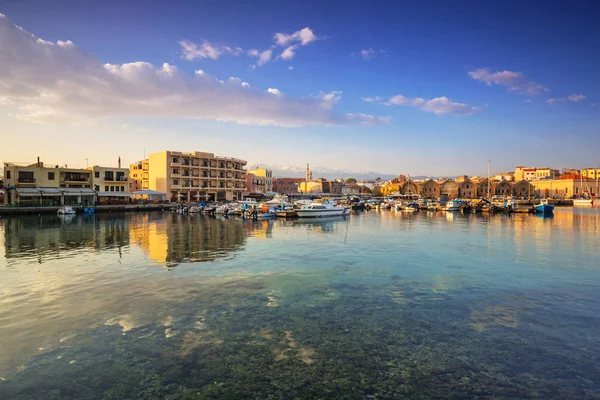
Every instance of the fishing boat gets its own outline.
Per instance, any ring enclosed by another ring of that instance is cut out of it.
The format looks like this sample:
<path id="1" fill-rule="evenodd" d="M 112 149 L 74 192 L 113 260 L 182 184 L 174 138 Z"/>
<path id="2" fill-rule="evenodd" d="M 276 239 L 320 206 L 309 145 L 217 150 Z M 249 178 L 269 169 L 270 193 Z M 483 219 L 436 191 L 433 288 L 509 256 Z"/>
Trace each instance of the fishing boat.
<path id="1" fill-rule="evenodd" d="M 76 214 L 76 211 L 70 206 L 62 206 L 62 207 L 58 209 L 57 214 L 60 215 L 71 215 Z"/>
<path id="2" fill-rule="evenodd" d="M 341 216 L 347 214 L 349 209 L 347 207 L 335 206 L 331 201 L 327 200 L 321 201 L 315 201 L 308 205 L 304 205 L 299 209 L 296 212 L 299 218 L 308 218 L 337 216 Z"/>
<path id="3" fill-rule="evenodd" d="M 460 201 L 456 200 L 451 200 L 447 202 L 445 207 L 444 208 L 445 211 L 460 211 L 462 205 Z"/>
<path id="4" fill-rule="evenodd" d="M 552 214 L 554 209 L 554 206 L 549 204 L 547 199 L 542 199 L 538 205 L 535 205 L 535 212 L 539 214 L 546 214 L 544 215 Z"/>

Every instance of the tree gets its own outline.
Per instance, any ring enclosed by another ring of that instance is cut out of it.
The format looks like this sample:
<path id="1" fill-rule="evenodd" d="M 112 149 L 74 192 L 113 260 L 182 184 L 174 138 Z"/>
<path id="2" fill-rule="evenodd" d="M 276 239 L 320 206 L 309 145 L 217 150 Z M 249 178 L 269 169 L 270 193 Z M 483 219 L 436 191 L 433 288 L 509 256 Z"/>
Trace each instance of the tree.
<path id="1" fill-rule="evenodd" d="M 357 179 L 353 178 L 347 178 L 346 181 L 346 183 L 351 184 L 355 184 L 357 183 Z"/>

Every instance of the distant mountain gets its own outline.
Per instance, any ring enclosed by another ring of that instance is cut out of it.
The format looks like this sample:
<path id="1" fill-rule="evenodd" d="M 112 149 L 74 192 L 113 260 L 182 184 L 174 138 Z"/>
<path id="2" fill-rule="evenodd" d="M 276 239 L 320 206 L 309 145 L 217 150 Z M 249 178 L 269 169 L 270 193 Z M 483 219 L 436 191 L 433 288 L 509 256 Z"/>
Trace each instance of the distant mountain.
<path id="1" fill-rule="evenodd" d="M 374 171 L 352 172 L 343 170 L 339 170 L 323 167 L 311 167 L 311 171 L 313 172 L 313 179 L 324 178 L 328 180 L 354 178 L 359 181 L 364 180 L 372 180 L 379 177 L 384 181 L 397 177 L 397 175 L 378 172 Z M 288 177 L 303 178 L 305 175 L 305 167 L 276 164 L 252 163 L 247 163 L 247 169 L 250 170 L 257 167 L 271 169 L 273 172 L 273 177 Z"/>

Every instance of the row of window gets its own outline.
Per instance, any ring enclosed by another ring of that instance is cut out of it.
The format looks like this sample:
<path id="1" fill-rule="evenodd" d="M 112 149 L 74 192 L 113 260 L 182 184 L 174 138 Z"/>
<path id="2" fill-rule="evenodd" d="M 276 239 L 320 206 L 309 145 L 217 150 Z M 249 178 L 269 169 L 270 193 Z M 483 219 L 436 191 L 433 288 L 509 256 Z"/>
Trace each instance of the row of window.
<path id="1" fill-rule="evenodd" d="M 105 186 L 104 189 L 105 192 L 125 192 L 125 186 Z"/>

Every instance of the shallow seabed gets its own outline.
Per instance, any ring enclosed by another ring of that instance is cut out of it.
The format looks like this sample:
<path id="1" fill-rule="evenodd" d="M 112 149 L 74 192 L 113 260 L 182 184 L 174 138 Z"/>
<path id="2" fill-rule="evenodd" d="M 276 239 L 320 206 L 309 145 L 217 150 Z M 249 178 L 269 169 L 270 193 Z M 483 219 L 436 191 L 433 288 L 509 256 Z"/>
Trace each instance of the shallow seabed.
<path id="1" fill-rule="evenodd" d="M 160 213 L 60 217 L 52 216 L 0 219 L 0 399 L 31 399 L 358 398 L 600 398 L 600 210 L 593 208 L 558 208 L 553 218 L 524 215 L 481 216 L 439 213 L 369 212 L 352 214 L 349 218 L 317 221 L 247 221 Z"/>

